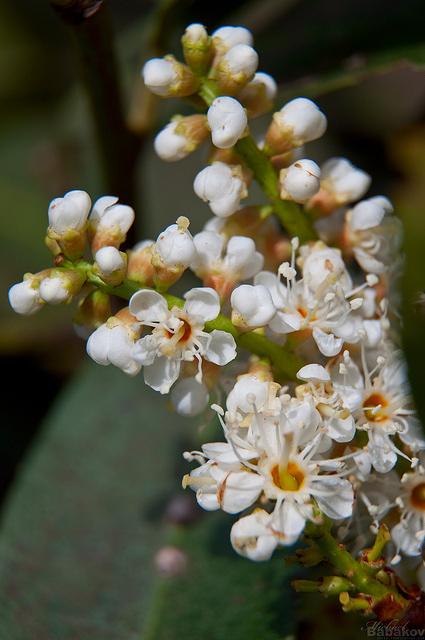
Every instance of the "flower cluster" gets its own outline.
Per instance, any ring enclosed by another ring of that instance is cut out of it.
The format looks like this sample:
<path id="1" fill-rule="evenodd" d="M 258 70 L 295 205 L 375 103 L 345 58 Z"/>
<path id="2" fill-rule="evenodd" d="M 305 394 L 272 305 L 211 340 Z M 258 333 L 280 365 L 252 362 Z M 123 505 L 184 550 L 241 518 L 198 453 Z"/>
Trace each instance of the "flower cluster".
<path id="1" fill-rule="evenodd" d="M 112 196 L 103 196 L 93 205 L 85 191 L 72 191 L 50 203 L 46 243 L 55 257 L 55 267 L 26 277 L 10 289 L 10 303 L 17 313 L 32 314 L 46 303 L 67 303 L 79 295 L 76 323 L 85 327 L 88 355 L 100 365 L 112 364 L 131 376 L 143 371 L 144 383 L 163 394 L 169 394 L 175 410 L 190 417 L 206 411 L 212 394 L 219 398 L 231 388 L 224 402 L 212 405 L 221 424 L 222 438 L 183 455 L 199 465 L 184 476 L 183 485 L 194 488 L 199 505 L 208 511 L 220 509 L 239 516 L 231 528 L 231 543 L 238 553 L 256 561 L 269 559 L 277 547 L 293 545 L 308 527 L 334 521 L 340 541 L 361 529 L 365 539 L 384 522 L 391 528 L 393 565 L 406 556 L 422 557 L 425 531 L 425 439 L 413 406 L 399 344 L 397 302 L 389 293 L 400 273 L 401 224 L 385 196 L 365 197 L 372 178 L 344 158 L 330 158 L 321 166 L 305 156 L 304 145 L 324 135 L 328 121 L 317 105 L 305 97 L 296 98 L 275 111 L 262 141 L 256 144 L 249 133 L 250 120 L 271 110 L 278 91 L 274 79 L 257 69 L 258 59 L 250 32 L 242 27 L 222 27 L 210 35 L 201 24 L 189 25 L 182 39 L 184 63 L 171 56 L 149 60 L 141 71 L 147 88 L 162 98 L 194 98 L 205 103 L 206 113 L 174 117 L 156 136 L 153 147 L 165 161 L 180 161 L 202 144 L 210 145 L 209 163 L 194 179 L 193 190 L 215 215 L 192 237 L 187 217 L 181 216 L 154 240 L 145 240 L 127 251 L 120 251 L 135 212 Z M 188 269 L 200 279 L 202 286 L 190 289 L 181 300 L 167 291 Z M 241 206 L 254 179 L 268 197 L 262 206 Z M 128 299 L 128 305 L 112 314 L 110 296 Z M 238 366 L 226 371 L 226 385 L 221 371 L 238 356 Z M 332 228 L 332 244 L 323 231 Z M 93 260 L 86 258 L 89 243 Z"/>

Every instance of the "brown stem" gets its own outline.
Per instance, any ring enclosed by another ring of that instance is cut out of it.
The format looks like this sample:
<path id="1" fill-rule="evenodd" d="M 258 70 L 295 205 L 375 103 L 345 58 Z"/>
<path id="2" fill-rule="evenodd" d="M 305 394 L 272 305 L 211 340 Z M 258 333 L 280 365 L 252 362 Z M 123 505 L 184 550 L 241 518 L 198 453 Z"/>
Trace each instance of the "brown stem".
<path id="1" fill-rule="evenodd" d="M 132 135 L 126 126 L 117 65 L 113 42 L 112 28 L 108 3 L 104 0 L 50 0 L 51 4 L 72 30 L 78 52 L 82 78 L 92 114 L 102 170 L 104 186 L 110 193 L 119 197 L 126 204 L 135 205 L 135 165 L 141 142 L 137 137 Z"/>

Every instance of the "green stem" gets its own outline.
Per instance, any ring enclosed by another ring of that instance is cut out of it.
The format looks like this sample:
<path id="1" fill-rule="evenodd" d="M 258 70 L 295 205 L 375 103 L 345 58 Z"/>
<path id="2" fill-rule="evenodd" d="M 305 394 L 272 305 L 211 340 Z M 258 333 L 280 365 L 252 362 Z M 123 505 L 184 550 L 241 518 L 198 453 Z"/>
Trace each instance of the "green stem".
<path id="1" fill-rule="evenodd" d="M 316 239 L 317 235 L 309 218 L 299 205 L 291 201 L 281 200 L 277 175 L 269 157 L 260 149 L 250 135 L 246 135 L 236 143 L 235 148 L 237 152 L 254 174 L 256 180 L 273 206 L 274 212 L 284 227 L 290 234 L 299 238 L 301 243 Z M 211 78 L 203 81 L 199 93 L 208 107 L 220 93 L 216 84 Z"/>
<path id="2" fill-rule="evenodd" d="M 228 317 L 223 314 L 219 314 L 216 319 L 205 323 L 205 330 L 210 332 L 216 329 L 230 333 L 235 339 L 238 346 L 260 357 L 267 357 L 272 364 L 276 378 L 281 381 L 289 379 L 296 380 L 297 371 L 303 366 L 303 362 L 292 352 L 286 348 L 275 343 L 262 334 L 256 331 L 242 332 L 234 325 Z M 129 300 L 133 294 L 142 289 L 151 289 L 151 287 L 142 286 L 137 282 L 126 279 L 118 286 L 112 286 L 107 284 L 97 275 L 93 272 L 91 264 L 82 260 L 76 263 L 65 262 L 62 268 L 69 269 L 76 269 L 83 272 L 88 282 L 104 292 L 124 299 Z M 161 293 L 167 302 L 169 309 L 175 306 L 182 307 L 185 301 L 183 299 L 167 293 Z"/>
<path id="3" fill-rule="evenodd" d="M 308 534 L 313 538 L 315 543 L 329 562 L 343 575 L 348 578 L 351 584 L 356 588 L 358 592 L 369 595 L 378 601 L 390 596 L 404 609 L 408 603 L 399 593 L 396 589 L 389 585 L 384 585 L 375 578 L 375 573 L 366 566 L 355 560 L 349 552 L 340 544 L 332 536 L 329 523 L 326 522 L 322 525 L 314 525 L 310 523 L 308 527 Z"/>

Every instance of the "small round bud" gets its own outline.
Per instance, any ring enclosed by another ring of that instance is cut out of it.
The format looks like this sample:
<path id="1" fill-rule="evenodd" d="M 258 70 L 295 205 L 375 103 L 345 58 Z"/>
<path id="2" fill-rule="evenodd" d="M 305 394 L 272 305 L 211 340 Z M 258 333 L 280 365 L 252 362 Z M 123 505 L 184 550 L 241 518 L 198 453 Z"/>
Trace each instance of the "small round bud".
<path id="1" fill-rule="evenodd" d="M 172 267 L 177 266 L 187 268 L 193 260 L 196 254 L 196 251 L 192 236 L 188 230 L 189 221 L 185 216 L 180 216 L 175 224 L 171 225 L 160 234 L 155 245 L 155 250 L 160 257 L 165 266 Z"/>
<path id="2" fill-rule="evenodd" d="M 277 312 L 268 289 L 262 285 L 241 285 L 234 290 L 231 295 L 232 317 L 232 322 L 237 326 L 243 328 L 251 328 L 266 326 Z"/>
<path id="3" fill-rule="evenodd" d="M 41 299 L 45 302 L 51 304 L 60 304 L 68 301 L 71 297 L 66 285 L 66 281 L 64 278 L 57 276 L 47 277 L 41 281 L 39 291 Z"/>
<path id="4" fill-rule="evenodd" d="M 125 267 L 125 261 L 120 251 L 114 247 L 107 246 L 100 249 L 95 255 L 95 260 L 99 268 L 104 274 L 108 275 L 112 273 Z"/>
<path id="5" fill-rule="evenodd" d="M 197 148 L 207 137 L 209 133 L 206 116 L 200 115 L 192 115 L 184 118 L 180 117 L 172 121 L 161 131 L 157 135 L 154 141 L 154 147 L 156 152 L 161 159 L 167 161 L 177 161 L 184 158 Z"/>
<path id="6" fill-rule="evenodd" d="M 249 118 L 253 118 L 261 115 L 271 109 L 277 92 L 277 86 L 275 80 L 268 74 L 262 72 L 258 72 L 254 76 L 252 80 L 238 93 L 237 98 L 247 110 Z"/>
<path id="7" fill-rule="evenodd" d="M 348 217 L 350 227 L 352 231 L 361 231 L 373 228 L 380 225 L 386 214 L 389 214 L 393 212 L 393 207 L 391 203 L 386 197 L 381 196 L 377 196 L 360 202 L 353 207 Z"/>
<path id="8" fill-rule="evenodd" d="M 152 264 L 152 255 L 155 243 L 153 240 L 145 240 L 134 246 L 128 253 L 127 276 L 130 280 L 133 280 L 145 286 L 152 286 L 153 284 L 154 268 Z"/>
<path id="9" fill-rule="evenodd" d="M 247 116 L 245 110 L 239 102 L 231 97 L 223 96 L 215 99 L 207 112 L 208 123 L 211 130 L 213 144 L 217 147 L 224 149 L 234 146 L 243 135 L 247 126 Z"/>
<path id="10" fill-rule="evenodd" d="M 331 213 L 337 208 L 353 202 L 361 198 L 370 186 L 371 178 L 367 173 L 354 166 L 351 162 L 344 158 L 331 158 L 321 166 L 321 189 L 311 200 L 307 206 L 311 209 L 315 209 L 325 215 Z"/>
<path id="11" fill-rule="evenodd" d="M 327 121 L 325 116 L 314 102 L 306 98 L 296 98 L 288 103 L 279 111 L 274 114 L 272 123 L 266 135 L 266 144 L 265 148 L 271 156 L 282 153 L 316 139 L 323 135 L 327 126 Z"/>
<path id="12" fill-rule="evenodd" d="M 239 207 L 241 198 L 246 197 L 247 193 L 245 185 L 241 178 L 241 171 L 238 175 L 237 167 L 231 167 L 221 162 L 215 162 L 201 171 L 196 177 L 194 183 L 194 190 L 197 196 L 208 203 L 214 214 L 220 217 L 227 217 L 236 211 Z"/>
<path id="13" fill-rule="evenodd" d="M 253 38 L 252 34 L 248 29 L 241 27 L 224 26 L 214 31 L 212 35 L 214 46 L 219 53 L 224 53 L 233 47 L 240 44 L 251 45 L 253 44 Z"/>
<path id="14" fill-rule="evenodd" d="M 97 363 L 104 366 L 111 364 L 119 368 L 129 375 L 135 375 L 140 372 L 141 366 L 134 358 L 135 342 L 140 335 L 140 329 L 137 324 L 135 318 L 129 312 L 128 307 L 119 311 L 116 315 L 111 317 L 91 334 L 87 342 L 86 349 L 89 356 Z"/>
<path id="15" fill-rule="evenodd" d="M 213 52 L 212 41 L 203 25 L 195 23 L 187 27 L 181 41 L 182 41 L 183 52 L 185 60 L 195 74 L 202 75 L 206 74 L 211 64 L 213 56 Z"/>
<path id="16" fill-rule="evenodd" d="M 280 183 L 281 191 L 280 195 L 283 200 L 292 200 L 298 203 L 304 203 L 311 198 L 314 194 L 318 192 L 320 188 L 320 168 L 314 161 L 306 159 L 301 159 L 292 164 L 286 169 L 282 169 L 280 173 Z"/>
<path id="17" fill-rule="evenodd" d="M 127 233 L 134 221 L 135 215 L 134 211 L 130 206 L 126 205 L 118 204 L 118 199 L 113 196 L 105 196 L 96 201 L 90 217 L 90 233 L 92 237 L 91 247 L 94 254 L 103 247 L 108 246 L 117 248 L 124 242 Z"/>
<path id="18" fill-rule="evenodd" d="M 48 211 L 49 223 L 50 228 L 56 233 L 60 235 L 71 229 L 74 230 L 79 230 L 83 228 L 87 220 L 91 205 L 91 200 L 89 196 L 86 192 L 79 190 L 74 190 L 66 193 L 64 197 L 60 198 L 56 198 L 51 201 Z"/>
<path id="19" fill-rule="evenodd" d="M 167 56 L 163 58 L 155 58 L 148 61 L 144 66 L 142 72 L 145 85 L 149 88 L 151 92 L 161 97 L 182 97 L 190 95 L 195 92 L 199 85 L 199 81 L 187 66 L 178 61 L 172 56 Z"/>
<path id="20" fill-rule="evenodd" d="M 43 302 L 40 297 L 38 287 L 33 278 L 29 278 L 21 282 L 14 285 L 9 289 L 9 302 L 13 310 L 17 313 L 24 315 L 31 315 L 40 310 L 43 305 Z"/>
<path id="21" fill-rule="evenodd" d="M 236 93 L 248 82 L 252 79 L 258 66 L 258 54 L 253 48 L 245 44 L 238 44 L 230 49 L 220 60 L 215 70 L 215 76 L 218 84 L 223 93 L 230 94 Z"/>

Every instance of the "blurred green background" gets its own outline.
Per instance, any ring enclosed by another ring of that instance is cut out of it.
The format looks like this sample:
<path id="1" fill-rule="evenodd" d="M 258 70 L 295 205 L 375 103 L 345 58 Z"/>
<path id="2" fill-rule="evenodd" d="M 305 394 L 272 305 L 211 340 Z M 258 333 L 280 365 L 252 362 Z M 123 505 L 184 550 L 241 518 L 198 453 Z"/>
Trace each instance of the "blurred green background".
<path id="1" fill-rule="evenodd" d="M 284 581 L 293 573 L 280 559 L 259 567 L 234 557 L 228 547 L 229 519 L 216 515 L 197 521 L 191 496 L 182 496 L 178 479 L 185 468 L 179 453 L 210 427 L 180 420 L 169 411 L 165 401 L 144 388 L 140 378 L 130 380 L 117 371 L 91 366 L 84 354 L 84 345 L 73 333 L 70 309 L 53 308 L 29 318 L 17 317 L 8 308 L 6 291 L 26 271 L 35 272 L 48 264 L 49 256 L 43 242 L 49 200 L 73 188 L 87 189 L 93 199 L 106 192 L 126 197 L 137 211 L 137 238 L 154 236 L 180 214 L 188 215 L 196 232 L 210 215 L 192 192 L 192 178 L 205 160 L 205 150 L 177 164 L 162 164 L 151 151 L 152 130 L 134 135 L 131 144 L 140 145 L 132 183 L 120 188 L 109 166 L 106 176 L 99 151 L 99 117 L 93 115 L 83 84 L 79 50 L 83 44 L 89 56 L 97 45 L 79 26 L 66 25 L 47 0 L 4 0 L 0 5 L 0 110 L 1 295 L 0 348 L 5 377 L 2 388 L 0 477 L 4 501 L 0 550 L 0 640 L 184 638 L 278 640 L 291 633 L 300 638 L 332 637 L 325 618 L 337 619 L 337 607 L 329 603 L 326 617 L 315 612 L 316 601 L 298 608 Z M 312 157 L 319 160 L 335 154 L 345 155 L 374 176 L 370 196 L 384 193 L 393 198 L 406 227 L 407 262 L 404 283 L 405 342 L 417 404 L 423 412 L 424 315 L 417 299 L 425 287 L 424 247 L 425 155 L 425 52 L 422 0 L 346 0 L 253 0 L 249 2 L 151 1 L 111 1 L 100 10 L 111 16 L 125 111 L 140 133 L 140 67 L 153 53 L 172 52 L 179 56 L 179 38 L 186 24 L 200 21 L 211 30 L 222 24 L 241 24 L 253 30 L 261 69 L 272 74 L 280 84 L 279 104 L 299 94 L 314 98 L 329 117 L 329 128 L 324 140 L 311 146 Z M 188 569 L 183 577 L 168 581 L 156 576 L 151 564 L 156 548 L 170 540 L 188 553 Z M 149 127 L 156 131 L 175 110 L 175 102 L 153 103 Z M 365 637 L 356 620 L 343 637 Z M 125 161 L 118 150 L 112 168 Z M 103 146 L 114 143 L 112 133 Z"/>

